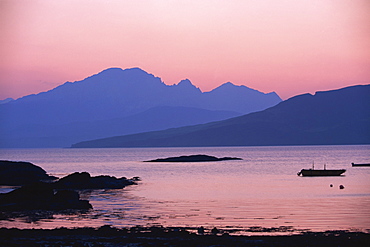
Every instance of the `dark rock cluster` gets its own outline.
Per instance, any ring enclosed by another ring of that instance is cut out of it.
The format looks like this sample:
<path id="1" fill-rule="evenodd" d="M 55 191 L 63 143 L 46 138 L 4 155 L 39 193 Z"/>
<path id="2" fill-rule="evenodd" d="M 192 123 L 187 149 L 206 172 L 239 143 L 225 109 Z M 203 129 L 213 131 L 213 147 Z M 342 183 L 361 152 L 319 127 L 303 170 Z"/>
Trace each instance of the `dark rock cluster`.
<path id="1" fill-rule="evenodd" d="M 92 208 L 92 205 L 86 200 L 80 200 L 80 196 L 77 190 L 96 189 L 121 189 L 128 185 L 136 184 L 139 179 L 138 177 L 128 179 L 124 177 L 118 178 L 111 176 L 100 176 L 92 177 L 88 172 L 76 172 L 59 179 L 57 177 L 49 176 L 42 168 L 26 162 L 0 161 L 0 185 L 23 186 L 7 193 L 0 194 L 0 211 L 46 210 L 86 209 Z"/>
<path id="2" fill-rule="evenodd" d="M 89 209 L 93 206 L 86 200 L 80 200 L 80 196 L 78 192 L 71 190 L 62 190 L 54 191 L 52 184 L 42 182 L 38 182 L 32 184 L 23 186 L 8 193 L 0 194 L 0 211 L 12 211 L 35 210 L 55 210 L 78 209 Z"/>
<path id="3" fill-rule="evenodd" d="M 40 167 L 33 164 L 29 162 L 20 162 L 14 161 L 0 160 L 0 185 L 18 186 L 40 181 L 52 181 L 57 179 L 57 177 L 51 176 L 47 174 L 45 170 Z"/>
<path id="4" fill-rule="evenodd" d="M 52 185 L 57 189 L 121 189 L 128 185 L 133 185 L 139 178 L 136 177 L 131 179 L 128 179 L 124 177 L 118 178 L 111 176 L 103 175 L 92 177 L 89 173 L 85 172 L 76 172 L 66 176 L 58 180 Z"/>

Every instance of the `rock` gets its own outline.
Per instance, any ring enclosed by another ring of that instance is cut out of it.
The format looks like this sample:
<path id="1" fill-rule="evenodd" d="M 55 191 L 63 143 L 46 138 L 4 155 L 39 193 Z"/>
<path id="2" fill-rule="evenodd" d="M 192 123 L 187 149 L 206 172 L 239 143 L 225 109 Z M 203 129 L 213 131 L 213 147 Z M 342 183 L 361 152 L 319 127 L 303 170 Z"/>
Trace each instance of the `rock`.
<path id="1" fill-rule="evenodd" d="M 80 200 L 80 197 L 78 192 L 71 190 L 58 190 L 54 196 L 53 201 L 53 209 L 61 210 L 62 209 L 88 209 L 92 208 L 92 205 L 86 200 Z"/>
<path id="2" fill-rule="evenodd" d="M 92 177 L 92 184 L 95 186 L 99 186 L 99 188 L 118 189 L 120 189 L 128 185 L 130 185 L 135 184 L 134 180 L 130 180 L 124 177 L 120 178 L 118 178 L 111 176 L 107 176 L 106 175 L 102 176 Z"/>
<path id="3" fill-rule="evenodd" d="M 54 196 L 54 201 L 57 202 L 62 202 L 67 201 L 68 203 L 71 202 L 79 200 L 79 194 L 76 192 L 72 190 L 60 190 L 56 192 Z"/>
<path id="4" fill-rule="evenodd" d="M 70 174 L 60 179 L 53 184 L 54 187 L 58 189 L 83 189 L 91 187 L 90 183 L 91 177 L 89 173 L 85 172 L 76 172 L 71 174 Z"/>
<path id="5" fill-rule="evenodd" d="M 211 234 L 216 235 L 221 232 L 219 231 L 221 230 L 218 230 L 215 226 L 211 231 Z"/>
<path id="6" fill-rule="evenodd" d="M 204 227 L 202 226 L 197 229 L 197 233 L 200 235 L 204 235 L 205 231 Z"/>
<path id="7" fill-rule="evenodd" d="M 62 191 L 54 192 L 53 185 L 49 183 L 38 182 L 36 183 L 27 185 L 4 194 L 0 194 L 0 211 L 13 211 L 36 210 L 54 210 L 77 209 L 88 209 L 92 208 L 91 204 L 85 200 L 80 200 L 78 192 L 72 191 Z"/>
<path id="8" fill-rule="evenodd" d="M 120 178 L 117 178 L 113 176 L 102 175 L 102 176 L 91 177 L 89 173 L 85 172 L 76 172 L 74 173 L 62 178 L 54 183 L 54 188 L 59 189 L 119 189 L 123 188 L 128 185 L 133 185 L 139 178 L 135 177 L 134 179 L 128 179 L 124 177 Z"/>
<path id="9" fill-rule="evenodd" d="M 20 188 L 14 190 L 8 193 L 0 194 L 0 207 L 1 211 L 17 211 L 21 210 L 42 209 L 48 209 L 45 205 L 50 203 L 54 196 L 54 192 L 50 184 L 46 184 L 41 182 L 37 182 L 37 183 L 26 185 Z"/>
<path id="10" fill-rule="evenodd" d="M 137 176 L 134 177 L 129 180 L 135 181 L 133 182 L 137 181 L 141 181 L 141 178 Z"/>
<path id="11" fill-rule="evenodd" d="M 19 186 L 34 183 L 40 181 L 52 181 L 57 179 L 57 177 L 47 175 L 46 171 L 40 167 L 33 164 L 29 162 L 17 162 L 13 161 L 1 160 L 0 163 L 0 185 Z"/>
<path id="12" fill-rule="evenodd" d="M 136 184 L 140 179 L 138 176 L 128 180 L 126 177 L 118 178 L 111 176 L 100 176 L 92 177 L 88 172 L 76 172 L 66 176 L 54 182 L 57 178 L 52 176 L 47 175 L 43 169 L 28 162 L 21 162 L 1 161 L 0 170 L 1 185 L 23 185 L 23 186 L 8 193 L 0 194 L 0 211 L 6 212 L 10 212 L 32 210 L 49 210 L 53 211 L 57 210 L 76 209 L 89 209 L 93 206 L 86 200 L 81 200 L 78 192 L 72 190 L 77 189 L 121 189 L 128 185 Z M 47 180 L 50 182 L 43 182 L 40 180 Z"/>
<path id="13" fill-rule="evenodd" d="M 232 157 L 228 157 L 218 158 L 213 156 L 203 155 L 189 155 L 191 156 L 187 156 L 171 157 L 162 159 L 158 159 L 146 161 L 144 162 L 204 162 L 215 161 L 234 160 L 243 160 L 240 158 Z"/>

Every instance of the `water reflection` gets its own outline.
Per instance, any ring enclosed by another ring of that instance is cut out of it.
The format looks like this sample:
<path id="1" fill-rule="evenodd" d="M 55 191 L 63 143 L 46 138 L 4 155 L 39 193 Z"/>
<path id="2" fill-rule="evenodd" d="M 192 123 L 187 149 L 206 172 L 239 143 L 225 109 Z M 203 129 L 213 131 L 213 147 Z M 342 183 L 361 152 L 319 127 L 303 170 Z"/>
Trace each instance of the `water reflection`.
<path id="1" fill-rule="evenodd" d="M 99 209 L 81 210 L 73 210 L 75 209 L 54 211 L 44 210 L 32 210 L 4 212 L 0 212 L 0 225 L 9 225 L 10 222 L 15 224 L 22 223 L 34 224 L 42 226 L 51 222 L 64 220 L 73 223 L 74 221 L 77 223 L 82 220 L 97 219 L 100 221 L 105 220 L 109 218 L 114 219 L 123 219 L 125 214 L 125 210 L 131 209 L 135 207 L 132 202 L 132 198 L 126 198 L 127 196 L 123 190 L 118 189 L 114 190 L 79 190 L 80 198 L 84 200 L 89 200 Z M 6 193 L 16 188 L 6 187 L 2 189 L 1 193 Z M 127 201 L 128 208 L 121 208 L 125 205 Z M 117 208 L 113 205 L 117 204 Z"/>
<path id="2" fill-rule="evenodd" d="M 359 229 L 365 230 L 370 228 L 370 188 L 369 184 L 370 168 L 352 168 L 349 164 L 355 160 L 365 161 L 370 158 L 370 146 L 341 146 L 339 147 L 257 147 L 221 148 L 135 149 L 74 150 L 74 156 L 70 156 L 70 150 L 55 150 L 55 156 L 42 157 L 38 150 L 32 150 L 20 157 L 18 151 L 16 159 L 31 160 L 33 156 L 44 163 L 35 162 L 48 171 L 58 173 L 80 171 L 89 171 L 92 175 L 108 174 L 118 177 L 125 176 L 130 177 L 139 175 L 143 180 L 139 185 L 127 187 L 121 190 L 105 190 L 81 191 L 81 199 L 89 200 L 94 209 L 85 213 L 65 214 L 58 213 L 42 218 L 34 217 L 4 221 L 0 221 L 0 226 L 8 227 L 33 228 L 75 227 L 86 226 L 97 227 L 108 224 L 118 227 L 127 227 L 139 225 L 156 225 L 171 226 L 219 228 L 247 229 L 251 231 L 281 229 L 310 229 L 314 231 Z M 243 161 L 198 164 L 149 164 L 140 161 L 156 158 L 195 154 L 204 153 L 220 157 L 229 156 L 242 157 Z M 347 168 L 346 176 L 340 177 L 303 178 L 295 174 L 313 161 L 318 164 L 328 163 L 335 168 Z M 341 191 L 338 187 L 342 184 L 346 187 Z"/>
<path id="3" fill-rule="evenodd" d="M 89 210 L 62 210 L 58 211 L 38 210 L 28 210 L 26 211 L 1 212 L 0 213 L 0 221 L 5 221 L 17 223 L 17 222 L 21 223 L 38 224 L 42 224 L 42 222 L 46 222 L 54 220 L 58 217 L 62 216 L 67 219 L 74 218 L 79 218 L 88 217 Z"/>

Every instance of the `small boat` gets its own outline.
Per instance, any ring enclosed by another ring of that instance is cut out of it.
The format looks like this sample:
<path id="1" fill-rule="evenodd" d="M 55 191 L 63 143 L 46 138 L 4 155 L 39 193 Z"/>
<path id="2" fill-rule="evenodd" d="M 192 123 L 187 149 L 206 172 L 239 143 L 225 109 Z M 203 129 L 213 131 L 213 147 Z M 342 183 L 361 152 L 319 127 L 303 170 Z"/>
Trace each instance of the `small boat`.
<path id="1" fill-rule="evenodd" d="M 297 174 L 298 176 L 302 175 L 303 176 L 339 176 L 343 174 L 346 170 L 347 169 L 332 169 L 328 170 L 326 169 L 326 165 L 324 165 L 324 169 L 322 170 L 315 170 L 313 165 L 312 169 L 303 169 L 299 172 Z"/>
<path id="2" fill-rule="evenodd" d="M 358 164 L 352 163 L 352 166 L 358 167 L 356 166 L 370 166 L 370 164 L 368 163 Z"/>

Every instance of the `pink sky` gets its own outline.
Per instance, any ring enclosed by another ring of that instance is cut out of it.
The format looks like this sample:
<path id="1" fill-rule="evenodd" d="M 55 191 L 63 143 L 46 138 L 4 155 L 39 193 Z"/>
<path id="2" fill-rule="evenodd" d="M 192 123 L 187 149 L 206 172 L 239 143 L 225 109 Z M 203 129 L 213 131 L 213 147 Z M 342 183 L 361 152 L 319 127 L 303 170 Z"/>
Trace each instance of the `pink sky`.
<path id="1" fill-rule="evenodd" d="M 366 0 L 231 0 L 227 1 L 213 0 L 164 1 L 112 0 L 72 0 L 60 1 L 38 0 L 0 0 L 0 99 L 11 97 L 16 98 L 33 93 L 49 90 L 67 81 L 77 81 L 110 67 L 130 68 L 139 67 L 161 78 L 168 86 L 186 78 L 203 91 L 208 91 L 228 81 L 238 85 L 244 85 L 265 92 L 275 91 L 284 99 L 303 93 L 334 89 L 350 85 L 370 83 L 370 1 Z"/>

